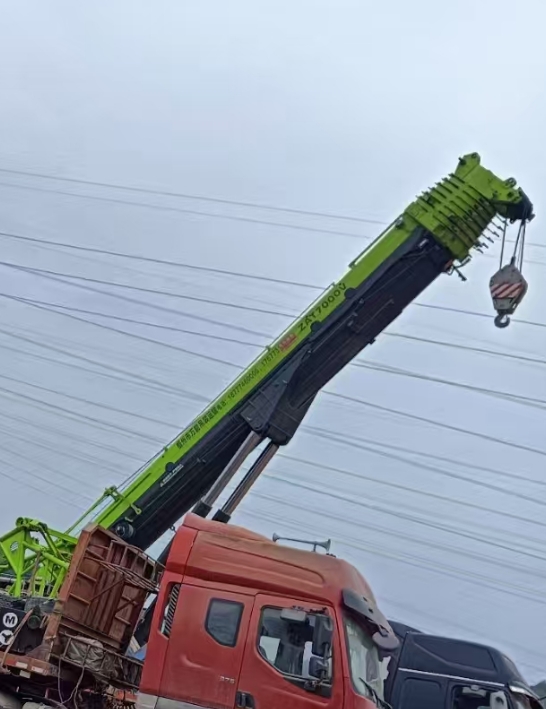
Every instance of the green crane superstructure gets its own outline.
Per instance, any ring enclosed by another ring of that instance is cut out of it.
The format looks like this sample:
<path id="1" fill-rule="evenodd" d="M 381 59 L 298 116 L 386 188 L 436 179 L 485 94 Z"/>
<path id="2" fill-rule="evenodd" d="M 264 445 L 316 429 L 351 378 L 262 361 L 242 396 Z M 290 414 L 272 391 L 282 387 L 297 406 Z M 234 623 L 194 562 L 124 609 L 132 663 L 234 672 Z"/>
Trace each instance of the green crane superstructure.
<path id="1" fill-rule="evenodd" d="M 532 204 L 513 179 L 503 180 L 484 168 L 477 153 L 461 158 L 455 172 L 418 197 L 377 239 L 350 264 L 346 273 L 329 288 L 240 374 L 186 429 L 123 487 L 110 489 L 64 534 L 34 520 L 20 518 L 14 530 L 0 538 L 0 572 L 13 595 L 56 596 L 69 565 L 78 530 L 84 522 L 91 519 L 141 548 L 147 548 L 200 500 L 199 511 L 206 515 L 246 457 L 264 442 L 268 444 L 248 478 L 243 495 L 279 447 L 289 442 L 320 389 L 399 315 L 439 274 L 456 272 L 469 261 L 472 249 L 481 249 L 496 216 L 506 223 L 519 221 L 524 224 L 532 218 Z M 226 520 L 239 498 L 227 508 Z"/>

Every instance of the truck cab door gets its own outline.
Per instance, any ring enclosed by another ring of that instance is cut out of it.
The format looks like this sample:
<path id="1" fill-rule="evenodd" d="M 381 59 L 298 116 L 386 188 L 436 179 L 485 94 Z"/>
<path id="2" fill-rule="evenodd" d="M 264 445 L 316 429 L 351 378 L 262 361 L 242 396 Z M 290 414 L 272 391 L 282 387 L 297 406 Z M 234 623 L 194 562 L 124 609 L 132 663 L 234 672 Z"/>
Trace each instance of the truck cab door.
<path id="1" fill-rule="evenodd" d="M 456 709 L 449 703 L 448 680 L 440 675 L 417 672 L 401 668 L 396 670 L 389 700 L 395 709 Z"/>
<path id="2" fill-rule="evenodd" d="M 275 596 L 257 595 L 255 600 L 250 621 L 240 677 L 234 706 L 239 709 L 343 709 L 343 673 L 341 659 L 341 647 L 333 609 L 329 612 L 334 624 L 333 651 L 329 662 L 328 677 L 320 687 L 313 689 L 313 678 L 309 673 L 309 666 L 312 655 L 312 628 L 292 624 L 281 618 L 281 611 L 297 608 L 310 613 L 317 610 L 318 604 L 314 607 L 291 599 Z"/>
<path id="3" fill-rule="evenodd" d="M 156 709 L 178 706 L 186 707 L 205 707 L 209 709 L 233 709 L 253 602 L 253 596 L 185 584 L 180 584 L 169 634 L 161 681 L 161 695 Z"/>

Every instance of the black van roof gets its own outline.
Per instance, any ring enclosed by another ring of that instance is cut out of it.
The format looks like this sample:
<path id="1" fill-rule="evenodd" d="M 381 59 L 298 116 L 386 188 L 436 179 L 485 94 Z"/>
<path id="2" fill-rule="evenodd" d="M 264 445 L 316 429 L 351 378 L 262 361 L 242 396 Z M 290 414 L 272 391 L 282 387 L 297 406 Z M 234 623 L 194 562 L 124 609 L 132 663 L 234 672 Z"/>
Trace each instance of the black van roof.
<path id="1" fill-rule="evenodd" d="M 401 645 L 396 654 L 399 668 L 419 672 L 469 679 L 506 685 L 517 685 L 531 692 L 530 688 L 512 660 L 496 648 L 464 640 L 426 634 L 402 623 L 389 621 L 394 631 L 401 641 Z"/>

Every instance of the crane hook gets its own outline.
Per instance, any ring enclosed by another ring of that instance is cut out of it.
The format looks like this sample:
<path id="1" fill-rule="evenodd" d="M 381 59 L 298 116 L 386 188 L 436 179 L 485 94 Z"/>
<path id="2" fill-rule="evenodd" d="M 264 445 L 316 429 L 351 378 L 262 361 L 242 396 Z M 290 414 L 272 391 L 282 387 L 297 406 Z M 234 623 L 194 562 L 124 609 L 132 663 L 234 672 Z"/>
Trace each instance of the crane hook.
<path id="1" fill-rule="evenodd" d="M 507 327 L 510 323 L 510 318 L 509 316 L 513 314 L 527 292 L 528 286 L 527 282 L 513 261 L 498 270 L 490 280 L 490 291 L 493 302 L 493 306 L 497 313 L 494 322 L 495 326 L 502 329 Z"/>

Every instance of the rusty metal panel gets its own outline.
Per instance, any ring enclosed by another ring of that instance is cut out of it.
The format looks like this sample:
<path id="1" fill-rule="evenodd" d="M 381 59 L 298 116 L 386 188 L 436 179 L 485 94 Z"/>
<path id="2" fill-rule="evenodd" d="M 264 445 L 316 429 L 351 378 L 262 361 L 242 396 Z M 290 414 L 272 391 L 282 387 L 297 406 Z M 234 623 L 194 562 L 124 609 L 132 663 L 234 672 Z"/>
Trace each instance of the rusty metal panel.
<path id="1" fill-rule="evenodd" d="M 86 527 L 81 533 L 65 580 L 46 629 L 43 642 L 37 654 L 45 660 L 52 654 L 58 656 L 63 653 L 68 637 L 84 637 L 100 642 L 105 650 L 124 654 L 129 644 L 147 596 L 151 593 L 156 592 L 162 567 L 139 549 L 129 545 L 110 531 L 93 524 Z"/>

